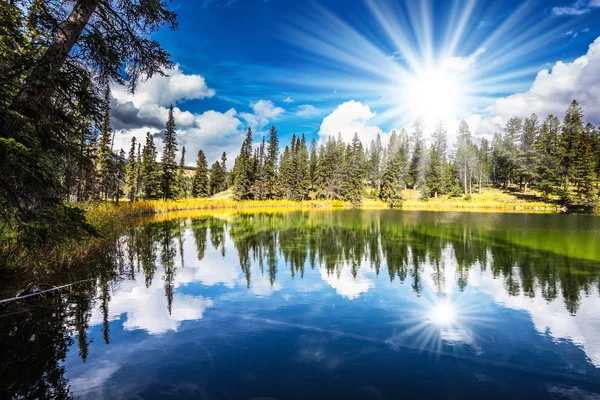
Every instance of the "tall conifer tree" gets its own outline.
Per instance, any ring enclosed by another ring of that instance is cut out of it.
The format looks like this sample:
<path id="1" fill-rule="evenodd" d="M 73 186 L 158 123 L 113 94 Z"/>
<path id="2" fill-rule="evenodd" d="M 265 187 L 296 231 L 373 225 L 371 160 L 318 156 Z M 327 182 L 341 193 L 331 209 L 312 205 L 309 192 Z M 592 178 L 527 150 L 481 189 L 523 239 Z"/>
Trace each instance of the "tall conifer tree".
<path id="1" fill-rule="evenodd" d="M 162 192 L 164 201 L 176 198 L 178 193 L 177 184 L 177 170 L 176 155 L 177 149 L 176 136 L 176 127 L 175 123 L 173 105 L 171 104 L 169 108 L 168 117 L 165 129 L 164 138 L 164 143 L 161 161 L 162 175 Z"/>
<path id="2" fill-rule="evenodd" d="M 208 170 L 207 161 L 203 151 L 199 149 L 198 154 L 197 163 L 192 182 L 192 197 L 209 197 L 209 191 Z"/>

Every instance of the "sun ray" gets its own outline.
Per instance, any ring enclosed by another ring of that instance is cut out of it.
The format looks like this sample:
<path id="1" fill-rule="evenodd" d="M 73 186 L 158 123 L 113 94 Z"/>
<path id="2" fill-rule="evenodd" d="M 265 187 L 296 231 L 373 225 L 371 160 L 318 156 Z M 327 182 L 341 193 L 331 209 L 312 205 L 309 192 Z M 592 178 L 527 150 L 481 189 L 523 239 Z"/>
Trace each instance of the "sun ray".
<path id="1" fill-rule="evenodd" d="M 433 4 L 430 0 L 418 2 L 408 1 L 399 2 L 364 0 L 366 8 L 377 22 L 377 26 L 365 33 L 322 6 L 315 5 L 309 17 L 297 18 L 288 25 L 286 39 L 303 50 L 298 57 L 311 59 L 311 71 L 293 76 L 294 85 L 318 88 L 324 93 L 334 93 L 326 98 L 365 101 L 369 100 L 372 106 L 377 105 L 377 122 L 389 121 L 396 126 L 409 126 L 418 116 L 423 116 L 431 122 L 440 119 L 454 121 L 471 116 L 474 110 L 485 110 L 494 103 L 496 98 L 525 90 L 542 66 L 534 51 L 538 46 L 547 46 L 558 40 L 560 30 L 567 24 L 542 18 L 535 2 L 526 2 L 499 20 L 496 29 L 478 29 L 480 22 L 473 19 L 481 5 L 476 0 L 454 1 L 449 5 L 451 20 L 437 28 Z M 476 33 L 465 37 L 466 30 Z"/>

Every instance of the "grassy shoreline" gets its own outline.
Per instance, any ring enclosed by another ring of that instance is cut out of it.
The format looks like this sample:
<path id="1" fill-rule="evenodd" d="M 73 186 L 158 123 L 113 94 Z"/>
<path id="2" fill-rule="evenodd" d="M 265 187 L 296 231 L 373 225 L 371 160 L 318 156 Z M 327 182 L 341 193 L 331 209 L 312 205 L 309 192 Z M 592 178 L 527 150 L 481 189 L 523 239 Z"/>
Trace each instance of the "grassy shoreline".
<path id="1" fill-rule="evenodd" d="M 37 253 L 27 250 L 16 252 L 9 265 L 29 266 L 36 273 L 48 273 L 82 263 L 101 252 L 125 230 L 143 222 L 204 215 L 238 212 L 280 212 L 349 209 L 353 206 L 348 202 L 337 200 L 309 200 L 300 202 L 285 200 L 247 201 L 236 201 L 230 198 L 218 197 L 211 199 L 185 199 L 169 201 L 141 201 L 133 203 L 123 202 L 118 206 L 107 202 L 76 205 L 85 209 L 87 221 L 101 234 L 97 237 L 88 237 L 81 241 L 66 242 L 60 248 L 41 250 L 36 249 Z M 405 193 L 405 200 L 399 210 L 424 211 L 491 212 L 559 212 L 559 207 L 555 204 L 527 199 L 520 199 L 514 195 L 493 190 L 483 194 L 474 194 L 471 199 L 442 197 L 425 201 L 419 200 L 417 192 L 409 191 Z M 382 210 L 389 209 L 388 204 L 377 199 L 364 198 L 359 209 L 372 210 Z"/>

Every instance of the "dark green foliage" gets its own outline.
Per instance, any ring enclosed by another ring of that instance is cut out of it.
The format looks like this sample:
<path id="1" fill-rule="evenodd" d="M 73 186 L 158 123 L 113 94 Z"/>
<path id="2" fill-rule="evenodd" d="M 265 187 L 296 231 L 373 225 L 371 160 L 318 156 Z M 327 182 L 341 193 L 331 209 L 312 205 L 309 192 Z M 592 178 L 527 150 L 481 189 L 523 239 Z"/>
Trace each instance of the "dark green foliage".
<path id="1" fill-rule="evenodd" d="M 362 199 L 362 193 L 364 185 L 365 174 L 364 150 L 357 133 L 355 133 L 352 143 L 348 148 L 348 151 L 346 159 L 346 175 L 344 183 L 346 187 L 344 191 L 345 193 L 344 199 L 351 202 L 352 205 L 356 207 L 361 205 Z"/>
<path id="2" fill-rule="evenodd" d="M 279 150 L 279 144 L 278 133 L 275 127 L 273 125 L 270 130 L 266 156 L 264 164 L 264 177 L 266 184 L 266 199 L 277 199 L 281 198 L 281 183 L 278 172 Z"/>
<path id="3" fill-rule="evenodd" d="M 209 188 L 209 194 L 212 195 L 216 194 L 227 189 L 226 176 L 223 168 L 223 164 L 216 160 L 211 167 L 210 171 Z"/>
<path id="4" fill-rule="evenodd" d="M 208 167 L 206 158 L 203 151 L 199 150 L 198 154 L 197 163 L 192 182 L 192 188 L 191 193 L 192 197 L 207 197 L 211 194 L 209 190 L 208 173 Z"/>
<path id="5" fill-rule="evenodd" d="M 252 130 L 249 126 L 246 137 L 242 145 L 239 156 L 238 156 L 234 167 L 235 171 L 234 196 L 235 200 L 246 200 L 254 198 L 252 190 L 255 177 L 255 162 L 252 151 Z"/>
<path id="6" fill-rule="evenodd" d="M 161 160 L 161 177 L 162 181 L 161 186 L 164 200 L 174 199 L 178 196 L 177 177 L 177 168 L 176 159 L 177 145 L 175 136 L 176 134 L 175 128 L 176 129 L 173 111 L 173 106 L 171 103 L 169 110 L 164 136 L 164 142 Z"/>
<path id="7" fill-rule="evenodd" d="M 309 160 L 309 173 L 310 189 L 314 192 L 316 189 L 318 180 L 319 164 L 320 161 L 319 158 L 317 142 L 315 139 L 312 139 L 310 147 Z"/>
<path id="8" fill-rule="evenodd" d="M 371 143 L 370 147 L 367 152 L 368 156 L 367 171 L 366 176 L 371 186 L 378 189 L 380 183 L 383 158 L 383 147 L 381 141 L 381 137 L 379 133 L 378 133 L 375 140 Z"/>
<path id="9" fill-rule="evenodd" d="M 39 253 L 52 242 L 46 224 L 50 215 L 60 239 L 77 238 L 87 229 L 85 223 L 75 230 L 71 224 L 84 222 L 66 206 L 65 201 L 85 201 L 95 197 L 118 198 L 118 155 L 112 154 L 107 105 L 103 95 L 109 81 L 129 85 L 133 90 L 139 77 L 150 77 L 171 66 L 168 55 L 157 42 L 147 38 L 165 24 L 176 27 L 175 14 L 165 8 L 166 4 L 159 0 L 151 0 L 142 2 L 83 0 L 65 2 L 41 0 L 27 3 L 2 1 L 0 5 L 0 157 L 0 210 L 2 217 L 0 232 L 14 238 L 13 232 L 38 239 L 31 242 L 15 239 L 22 244 L 31 243 L 33 251 Z M 102 143 L 95 142 L 95 134 L 99 129 L 102 133 Z M 90 161 L 96 156 L 98 163 Z M 94 144 L 99 148 L 96 155 Z"/>
<path id="10" fill-rule="evenodd" d="M 141 167 L 136 158 L 136 152 L 138 148 L 136 138 L 132 137 L 130 150 L 128 156 L 128 160 L 126 168 L 126 189 L 125 191 L 129 200 L 132 202 L 136 201 L 138 198 L 138 172 L 140 167 Z"/>
<path id="11" fill-rule="evenodd" d="M 104 200 L 111 198 L 114 194 L 114 167 L 114 155 L 112 149 L 112 130 L 110 126 L 110 91 L 107 86 L 105 94 L 105 108 L 98 143 L 97 153 L 96 153 L 98 181 L 100 186 L 100 193 Z"/>
<path id="12" fill-rule="evenodd" d="M 558 143 L 560 131 L 560 120 L 550 114 L 541 126 L 539 134 L 534 142 L 534 155 L 536 164 L 535 168 L 537 179 L 537 185 L 543 192 L 546 200 L 552 192 L 556 191 L 559 180 L 559 170 L 560 160 L 558 154 Z"/>
<path id="13" fill-rule="evenodd" d="M 408 162 L 407 147 L 402 145 L 396 137 L 394 140 L 390 140 L 387 150 L 386 149 L 387 158 L 382 177 L 379 197 L 383 200 L 389 203 L 391 208 L 395 208 L 401 205 L 403 198 L 402 193 L 405 187 L 407 177 L 405 164 Z"/>
<path id="14" fill-rule="evenodd" d="M 143 184 L 142 189 L 144 199 L 159 199 L 163 197 L 161 182 L 161 173 L 156 159 L 157 155 L 157 151 L 155 146 L 153 137 L 149 131 L 146 136 L 146 142 L 143 148 L 142 153 L 141 175 Z"/>
<path id="15" fill-rule="evenodd" d="M 412 150 L 412 156 L 407 178 L 407 185 L 414 188 L 421 188 L 425 183 L 426 150 L 425 148 L 424 129 L 424 122 L 419 118 L 414 124 L 414 130 L 411 138 Z"/>
<path id="16" fill-rule="evenodd" d="M 177 182 L 178 198 L 183 198 L 188 197 L 188 195 L 192 188 L 188 188 L 189 184 L 189 180 L 185 172 L 185 155 L 186 151 L 185 146 L 183 146 L 181 152 L 179 167 L 177 173 Z"/>
<path id="17" fill-rule="evenodd" d="M 432 137 L 432 142 L 429 153 L 427 169 L 427 182 L 426 189 L 427 193 L 432 195 L 437 198 L 438 193 L 444 193 L 444 186 L 443 171 L 445 166 L 446 160 L 447 132 L 445 127 L 440 121 L 436 126 L 436 127 Z"/>

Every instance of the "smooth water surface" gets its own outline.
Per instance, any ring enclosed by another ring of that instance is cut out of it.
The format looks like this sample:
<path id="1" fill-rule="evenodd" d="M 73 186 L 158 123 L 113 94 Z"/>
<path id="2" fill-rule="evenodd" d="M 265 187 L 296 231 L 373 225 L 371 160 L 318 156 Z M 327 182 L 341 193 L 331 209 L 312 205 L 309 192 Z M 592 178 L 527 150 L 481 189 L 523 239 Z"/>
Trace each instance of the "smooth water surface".
<path id="1" fill-rule="evenodd" d="M 113 250 L 89 268 L 92 279 L 39 303 L 15 305 L 0 310 L 2 357 L 0 397 L 119 399 L 256 399 L 541 398 L 600 399 L 600 218 L 594 216 L 373 211 L 321 211 L 278 214 L 226 214 L 179 219 L 143 225 L 125 233 Z"/>

